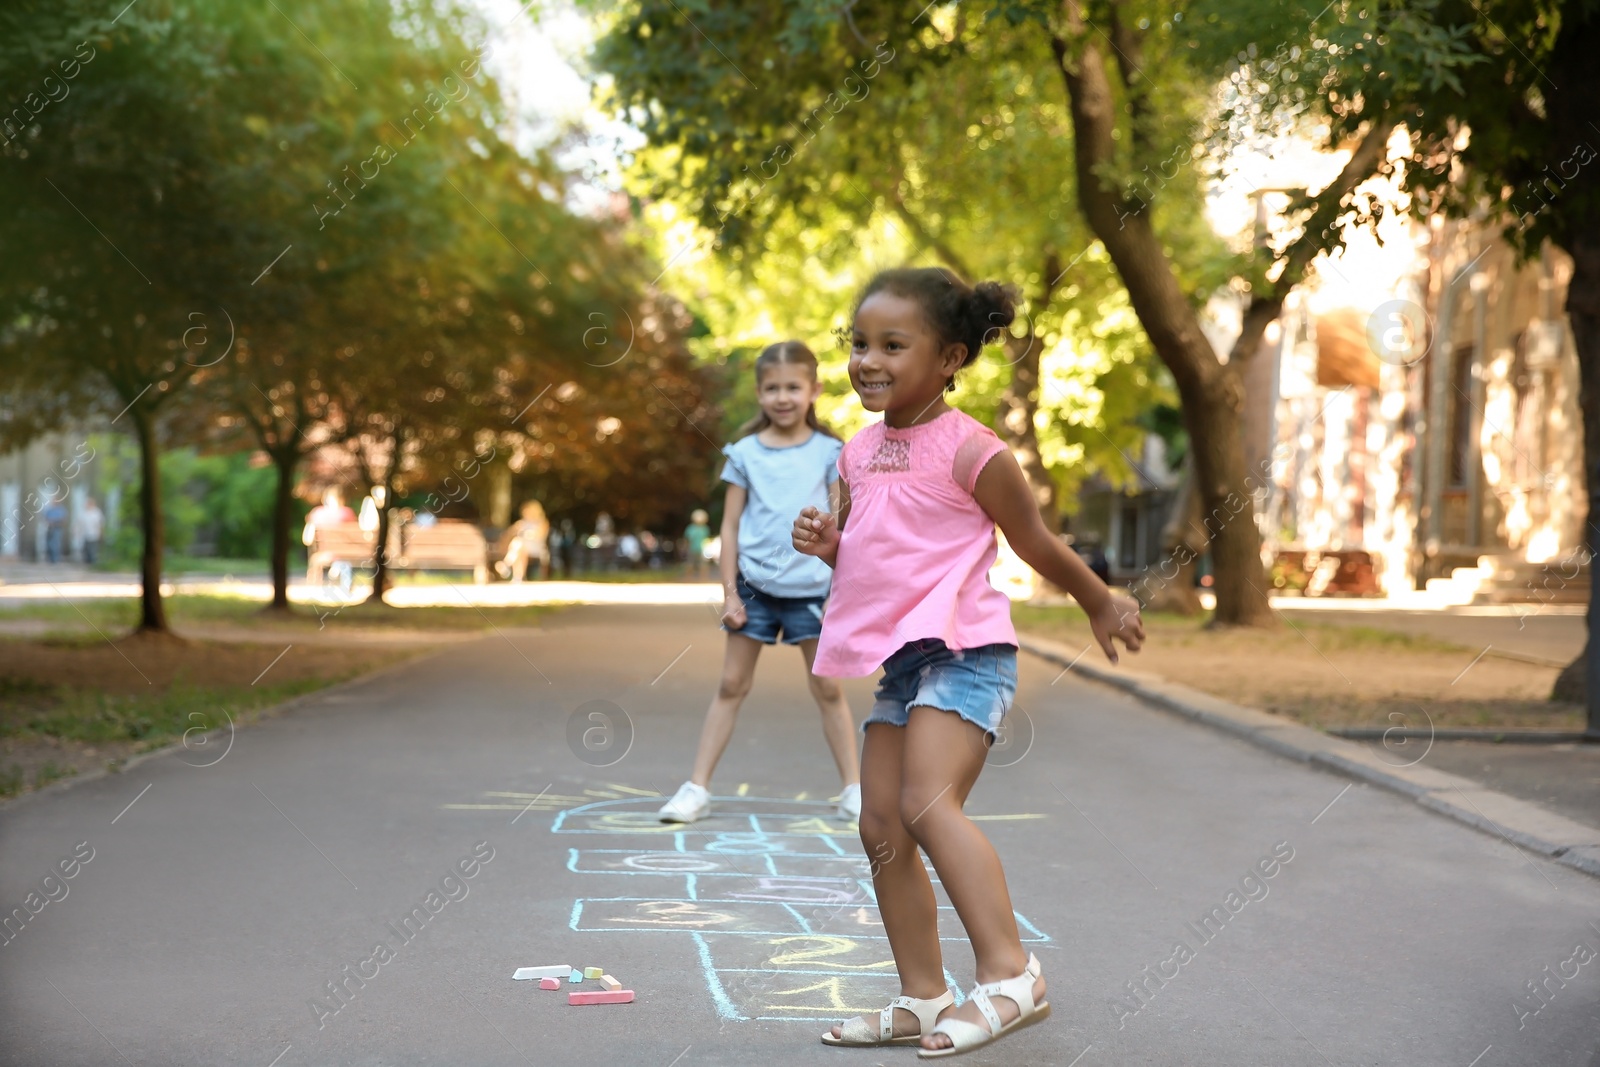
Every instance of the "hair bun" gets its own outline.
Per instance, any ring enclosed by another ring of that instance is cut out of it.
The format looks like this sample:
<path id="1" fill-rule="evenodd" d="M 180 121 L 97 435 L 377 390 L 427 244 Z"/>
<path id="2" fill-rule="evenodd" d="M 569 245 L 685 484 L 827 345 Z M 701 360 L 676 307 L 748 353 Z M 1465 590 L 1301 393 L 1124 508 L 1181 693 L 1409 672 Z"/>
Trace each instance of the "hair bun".
<path id="1" fill-rule="evenodd" d="M 1002 339 L 1002 335 L 1015 319 L 1017 297 L 1014 288 L 994 281 L 984 281 L 974 287 L 969 303 L 972 325 L 985 344 L 996 343 Z"/>

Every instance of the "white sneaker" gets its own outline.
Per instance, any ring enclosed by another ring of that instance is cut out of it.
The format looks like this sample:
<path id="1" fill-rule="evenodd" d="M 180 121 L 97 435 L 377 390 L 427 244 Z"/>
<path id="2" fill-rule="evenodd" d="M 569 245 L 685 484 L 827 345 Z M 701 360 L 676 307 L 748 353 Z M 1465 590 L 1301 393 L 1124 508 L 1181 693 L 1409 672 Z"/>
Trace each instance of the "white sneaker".
<path id="1" fill-rule="evenodd" d="M 660 821 L 667 823 L 691 823 L 699 820 L 708 815 L 710 794 L 706 789 L 691 781 L 686 781 L 679 788 L 672 798 L 658 812 Z"/>
<path id="2" fill-rule="evenodd" d="M 837 812 L 840 817 L 852 821 L 859 821 L 861 810 L 861 789 L 859 783 L 853 783 L 844 787 L 837 804 Z"/>

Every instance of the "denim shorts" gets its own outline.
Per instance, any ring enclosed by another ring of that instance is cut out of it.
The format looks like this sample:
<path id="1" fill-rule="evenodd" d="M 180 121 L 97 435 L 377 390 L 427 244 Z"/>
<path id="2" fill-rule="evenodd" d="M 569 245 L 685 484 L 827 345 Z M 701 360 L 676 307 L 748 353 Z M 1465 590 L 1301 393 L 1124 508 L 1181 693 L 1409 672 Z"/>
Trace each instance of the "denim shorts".
<path id="1" fill-rule="evenodd" d="M 737 593 L 746 608 L 747 623 L 739 630 L 730 630 L 725 624 L 723 629 L 731 633 L 737 633 L 769 645 L 777 643 L 781 637 L 783 643 L 793 645 L 820 638 L 826 597 L 804 598 L 791 598 L 771 596 L 755 589 L 739 573 L 736 584 Z"/>
<path id="2" fill-rule="evenodd" d="M 1017 647 L 1007 644 L 992 644 L 964 650 L 950 650 L 941 639 L 916 640 L 903 646 L 885 662 L 872 710 L 864 725 L 883 723 L 905 727 L 912 707 L 925 706 L 953 712 L 994 736 L 1015 697 L 1017 682 Z"/>

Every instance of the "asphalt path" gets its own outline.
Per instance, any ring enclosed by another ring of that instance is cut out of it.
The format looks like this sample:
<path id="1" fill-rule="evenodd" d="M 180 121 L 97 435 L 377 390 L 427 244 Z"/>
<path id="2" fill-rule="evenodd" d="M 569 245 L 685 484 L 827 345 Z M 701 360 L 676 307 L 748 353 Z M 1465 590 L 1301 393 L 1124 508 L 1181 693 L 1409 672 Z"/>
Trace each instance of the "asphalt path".
<path id="1" fill-rule="evenodd" d="M 830 813 L 838 784 L 793 649 L 769 651 L 716 783 L 716 814 L 686 831 L 659 827 L 651 813 L 685 776 L 723 643 L 710 609 L 696 607 L 590 607 L 553 614 L 543 628 L 490 635 L 317 698 L 265 724 L 149 759 L 129 770 L 0 808 L 0 908 L 23 908 L 0 949 L 0 1063 L 36 1065 L 613 1064 L 661 1067 L 912 1062 L 912 1050 L 834 1050 L 817 1043 L 825 1020 L 882 1003 L 896 990 L 853 830 Z M 1400 797 L 1262 752 L 1025 656 L 1017 712 L 969 804 L 1006 861 L 1014 903 L 1050 984 L 1051 1020 L 961 1062 L 1026 1065 L 1378 1065 L 1465 1067 L 1600 1065 L 1600 882 L 1431 813 Z M 565 994 L 510 978 L 517 966 L 601 965 L 638 996 L 632 1005 L 569 1006 Z M 968 987 L 973 963 L 952 913 L 943 913 L 947 971 Z M 866 712 L 870 683 L 846 687 L 859 719 Z"/>

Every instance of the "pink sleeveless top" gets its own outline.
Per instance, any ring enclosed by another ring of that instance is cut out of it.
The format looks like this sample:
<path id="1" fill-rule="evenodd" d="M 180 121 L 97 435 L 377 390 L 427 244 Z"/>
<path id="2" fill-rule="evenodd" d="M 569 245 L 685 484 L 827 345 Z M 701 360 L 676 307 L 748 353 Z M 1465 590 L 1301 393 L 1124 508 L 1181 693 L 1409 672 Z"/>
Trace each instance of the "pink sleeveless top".
<path id="1" fill-rule="evenodd" d="M 849 489 L 851 506 L 838 551 L 835 572 L 814 666 L 817 675 L 849 677 L 869 675 L 902 646 L 917 639 L 940 638 L 953 650 L 1017 643 L 1008 598 L 989 584 L 987 574 L 998 554 L 994 522 L 971 495 L 984 464 L 1006 448 L 993 432 L 954 408 L 921 425 L 897 430 L 881 422 L 866 428 L 845 445 L 837 466 Z"/>

